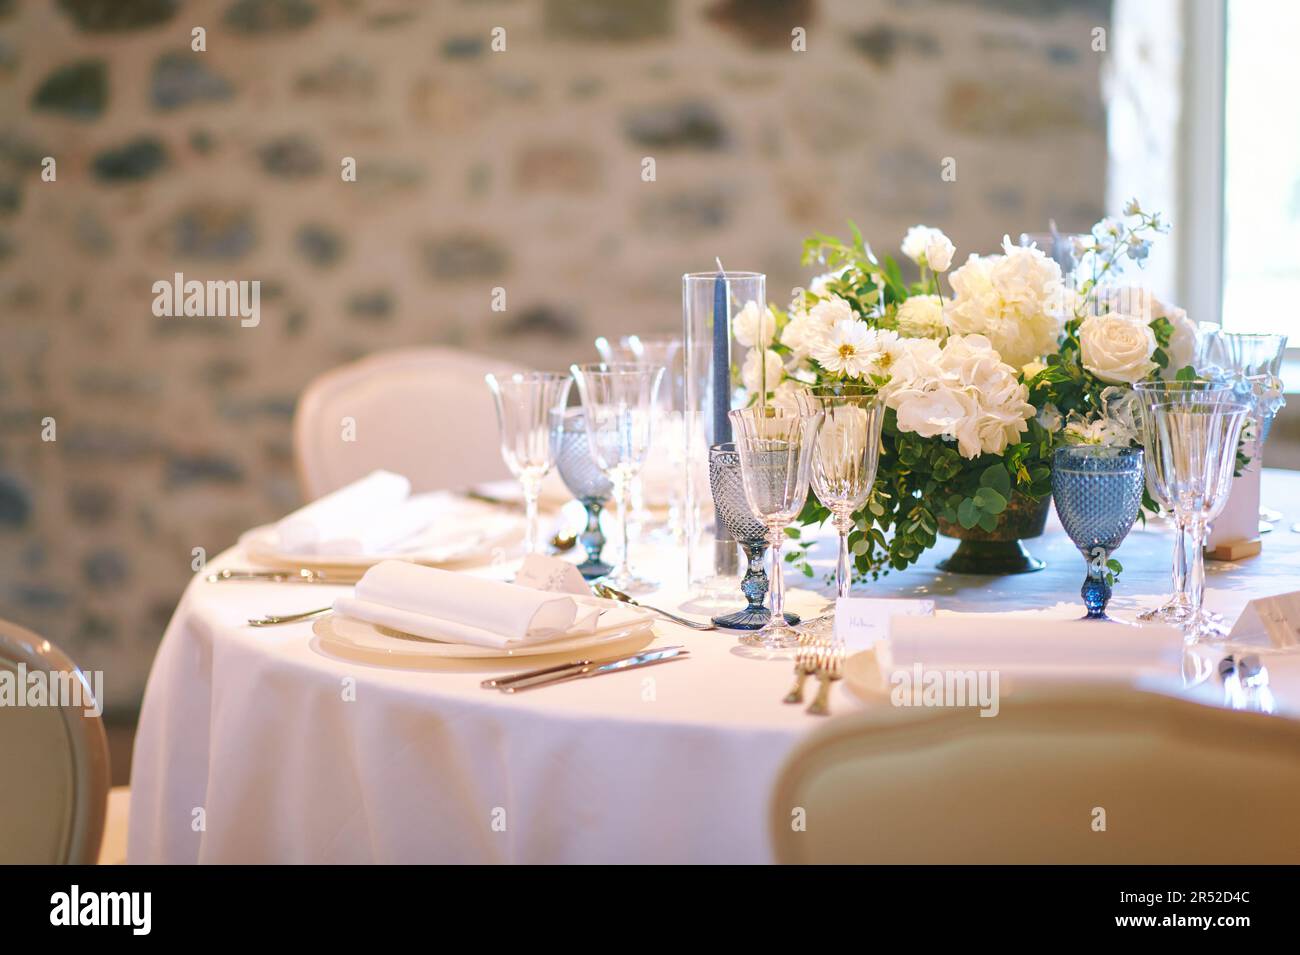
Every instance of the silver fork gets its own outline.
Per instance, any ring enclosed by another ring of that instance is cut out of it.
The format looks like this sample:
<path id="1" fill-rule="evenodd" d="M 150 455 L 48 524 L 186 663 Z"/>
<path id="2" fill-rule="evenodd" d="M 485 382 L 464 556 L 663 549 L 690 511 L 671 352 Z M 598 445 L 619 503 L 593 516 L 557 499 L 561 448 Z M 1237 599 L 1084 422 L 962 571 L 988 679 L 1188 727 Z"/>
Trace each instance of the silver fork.
<path id="1" fill-rule="evenodd" d="M 800 633 L 794 668 L 795 682 L 792 688 L 782 700 L 788 704 L 797 704 L 803 702 L 805 684 L 808 677 L 816 672 L 817 654 L 818 648 L 815 640 L 809 632 Z"/>
<path id="2" fill-rule="evenodd" d="M 806 712 L 812 715 L 825 716 L 830 715 L 829 698 L 831 686 L 842 677 L 843 663 L 845 651 L 841 644 L 835 643 L 830 645 L 824 645 L 818 648 L 816 674 L 821 682 L 815 699 L 808 707 Z"/>
<path id="3" fill-rule="evenodd" d="M 249 626 L 258 627 L 264 627 L 297 622 L 332 611 L 332 606 L 286 615 L 269 615 L 259 618 L 251 618 L 247 621 Z"/>

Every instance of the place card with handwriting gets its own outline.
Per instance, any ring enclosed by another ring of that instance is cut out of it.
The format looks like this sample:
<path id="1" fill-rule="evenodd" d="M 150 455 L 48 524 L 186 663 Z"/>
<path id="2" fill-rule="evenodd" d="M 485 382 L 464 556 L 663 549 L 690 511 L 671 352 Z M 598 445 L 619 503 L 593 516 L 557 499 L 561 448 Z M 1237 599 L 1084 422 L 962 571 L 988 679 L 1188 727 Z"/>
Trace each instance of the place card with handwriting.
<path id="1" fill-rule="evenodd" d="M 889 639 L 889 620 L 895 616 L 932 616 L 935 610 L 935 602 L 929 599 L 873 598 L 839 598 L 836 603 L 834 629 L 835 637 L 850 651 L 871 649 L 877 641 Z"/>
<path id="2" fill-rule="evenodd" d="M 1254 599 L 1249 601 L 1234 625 L 1229 638 L 1232 642 L 1278 647 L 1289 647 L 1300 645 L 1300 591 Z"/>

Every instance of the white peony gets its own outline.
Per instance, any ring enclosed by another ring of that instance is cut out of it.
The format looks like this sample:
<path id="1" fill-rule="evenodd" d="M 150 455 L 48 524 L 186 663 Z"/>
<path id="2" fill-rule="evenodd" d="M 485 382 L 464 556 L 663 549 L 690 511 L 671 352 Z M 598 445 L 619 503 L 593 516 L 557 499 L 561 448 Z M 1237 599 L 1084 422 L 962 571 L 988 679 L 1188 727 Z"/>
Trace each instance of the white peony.
<path id="1" fill-rule="evenodd" d="M 943 299 L 937 295 L 915 295 L 905 300 L 899 307 L 896 317 L 898 333 L 905 338 L 924 338 L 941 339 L 945 337 L 947 330 L 944 314 Z"/>
<path id="2" fill-rule="evenodd" d="M 848 378 L 862 378 L 876 370 L 882 351 L 882 343 L 879 332 L 860 320 L 851 319 L 838 321 L 826 337 L 815 344 L 812 350 L 812 356 L 825 371 Z"/>
<path id="3" fill-rule="evenodd" d="M 951 332 L 961 335 L 985 335 L 1004 361 L 1016 368 L 1058 350 L 1064 325 L 1064 316 L 1060 309 L 1061 270 L 1058 264 L 1035 248 L 1012 246 L 1009 237 L 1004 237 L 1003 254 L 983 257 L 974 255 L 950 276 L 956 298 L 945 311 Z"/>
<path id="4" fill-rule="evenodd" d="M 1103 315 L 1090 316 L 1084 320 L 1079 329 L 1081 360 L 1084 368 L 1103 381 L 1114 384 L 1131 384 L 1146 378 L 1159 366 L 1150 359 L 1157 347 L 1156 338 L 1148 324 L 1140 318 L 1114 312 Z"/>
<path id="5" fill-rule="evenodd" d="M 782 359 L 778 353 L 770 349 L 762 349 L 754 348 L 749 351 L 742 366 L 742 381 L 745 388 L 753 395 L 763 391 L 772 392 L 782 380 L 784 373 Z M 767 387 L 762 387 L 764 379 Z"/>
<path id="6" fill-rule="evenodd" d="M 951 241 L 941 230 L 922 225 L 918 225 L 910 228 L 904 238 L 901 247 L 902 253 L 918 265 L 927 266 L 937 272 L 945 272 L 951 265 L 956 248 Z"/>
<path id="7" fill-rule="evenodd" d="M 754 300 L 748 301 L 732 321 L 733 335 L 740 344 L 748 348 L 760 347 L 769 348 L 775 339 L 776 331 L 776 317 L 769 307 L 760 307 Z"/>

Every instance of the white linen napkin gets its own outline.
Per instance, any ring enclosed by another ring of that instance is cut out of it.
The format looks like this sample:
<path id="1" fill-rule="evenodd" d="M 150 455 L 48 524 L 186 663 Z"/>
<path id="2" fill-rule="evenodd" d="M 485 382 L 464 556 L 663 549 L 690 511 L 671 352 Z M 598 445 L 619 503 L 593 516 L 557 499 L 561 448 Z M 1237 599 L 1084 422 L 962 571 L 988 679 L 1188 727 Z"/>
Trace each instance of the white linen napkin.
<path id="1" fill-rule="evenodd" d="M 1163 625 L 1129 625 L 1115 621 L 1060 619 L 1051 615 L 956 613 L 933 616 L 898 616 L 891 618 L 889 645 L 885 653 L 879 655 L 885 675 L 897 669 L 910 669 L 917 664 L 928 670 L 998 669 L 1009 673 L 1053 679 L 1130 677 L 1154 670 L 1177 670 L 1181 661 L 1182 637 L 1176 628 Z"/>
<path id="2" fill-rule="evenodd" d="M 410 484 L 408 479 L 392 472 L 379 470 L 334 492 L 325 495 L 282 519 L 275 527 L 275 547 L 283 553 L 349 555 L 372 553 L 398 541 L 421 529 L 418 523 L 420 515 L 409 508 Z"/>
<path id="3" fill-rule="evenodd" d="M 334 610 L 339 614 L 428 639 L 504 649 L 593 631 L 601 608 L 579 604 L 573 597 L 401 561 L 387 560 L 369 568 L 355 587 L 355 595 L 335 599 Z"/>

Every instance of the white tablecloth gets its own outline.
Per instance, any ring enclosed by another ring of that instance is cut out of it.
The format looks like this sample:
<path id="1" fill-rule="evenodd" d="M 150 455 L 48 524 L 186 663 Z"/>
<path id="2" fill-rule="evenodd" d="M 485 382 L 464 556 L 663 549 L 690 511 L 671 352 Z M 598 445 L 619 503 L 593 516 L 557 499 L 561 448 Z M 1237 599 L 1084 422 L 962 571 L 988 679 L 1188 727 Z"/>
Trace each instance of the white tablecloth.
<path id="1" fill-rule="evenodd" d="M 145 696 L 133 761 L 129 859 L 134 863 L 335 862 L 679 862 L 752 863 L 770 860 L 766 816 L 769 791 L 784 757 L 821 721 L 779 701 L 790 685 L 790 662 L 743 658 L 731 636 L 657 623 L 657 643 L 687 643 L 691 660 L 509 696 L 479 688 L 480 679 L 503 668 L 464 663 L 440 672 L 393 670 L 342 661 L 320 653 L 309 622 L 261 630 L 244 625 L 249 616 L 308 609 L 329 603 L 337 589 L 302 585 L 208 584 L 197 578 L 186 592 L 160 646 Z M 861 595 L 935 597 L 941 608 L 988 611 L 1042 607 L 1076 599 L 1084 561 L 1054 523 L 1030 548 L 1050 565 L 1038 574 L 1003 578 L 957 577 L 933 569 L 955 544 L 944 540 L 912 570 L 860 588 Z M 1269 471 L 1264 480 L 1264 502 L 1292 513 L 1265 542 L 1265 555 L 1235 565 L 1211 565 L 1209 606 L 1233 614 L 1251 597 L 1295 588 L 1300 536 L 1287 529 L 1300 515 L 1300 475 Z M 1169 534 L 1154 527 L 1135 531 L 1117 554 L 1126 566 L 1113 608 L 1147 605 L 1167 586 Z M 1267 659 L 1282 713 L 1300 717 L 1300 655 Z M 669 553 L 650 554 L 644 566 L 671 578 L 676 562 Z M 833 707 L 842 713 L 865 705 L 837 686 Z M 211 567 L 246 565 L 234 548 Z M 795 609 L 815 609 L 818 597 L 796 594 Z"/>

